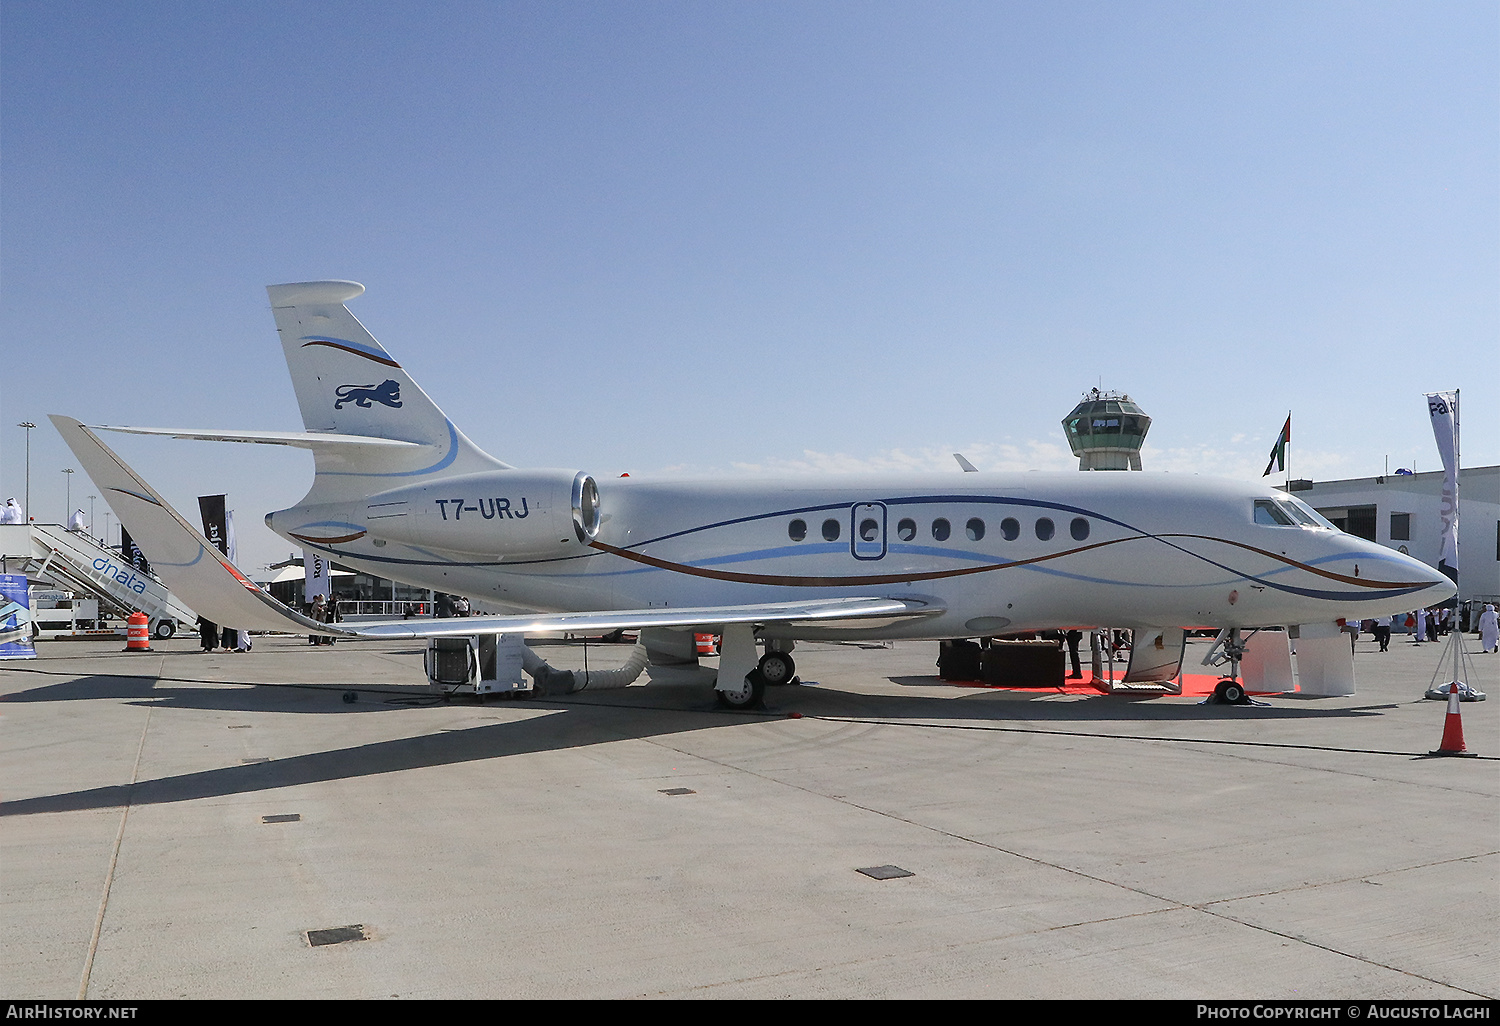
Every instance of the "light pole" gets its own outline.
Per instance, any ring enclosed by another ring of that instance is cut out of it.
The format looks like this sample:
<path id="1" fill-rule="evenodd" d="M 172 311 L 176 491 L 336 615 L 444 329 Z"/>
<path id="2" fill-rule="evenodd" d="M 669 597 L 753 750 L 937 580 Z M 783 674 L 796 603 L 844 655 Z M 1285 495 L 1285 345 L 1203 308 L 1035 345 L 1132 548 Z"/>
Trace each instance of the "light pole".
<path id="1" fill-rule="evenodd" d="M 107 550 L 109 547 L 109 539 L 111 531 L 111 521 L 112 513 L 108 511 L 106 513 L 106 531 L 104 541 L 104 546 Z"/>
<path id="2" fill-rule="evenodd" d="M 66 497 L 65 506 L 65 514 L 62 522 L 65 528 L 72 516 L 71 501 L 71 477 L 76 471 L 71 468 L 64 468 L 61 472 L 67 475 L 66 480 L 67 484 L 65 493 Z"/>
<path id="3" fill-rule="evenodd" d="M 25 496 L 26 522 L 30 524 L 31 512 L 31 507 L 29 495 L 29 441 L 30 431 L 36 427 L 34 423 L 28 421 L 17 424 L 26 431 L 25 483 Z"/>
<path id="4" fill-rule="evenodd" d="M 90 536 L 94 538 L 93 531 L 95 526 L 94 511 L 94 501 L 97 496 L 89 495 L 90 507 L 88 527 Z"/>

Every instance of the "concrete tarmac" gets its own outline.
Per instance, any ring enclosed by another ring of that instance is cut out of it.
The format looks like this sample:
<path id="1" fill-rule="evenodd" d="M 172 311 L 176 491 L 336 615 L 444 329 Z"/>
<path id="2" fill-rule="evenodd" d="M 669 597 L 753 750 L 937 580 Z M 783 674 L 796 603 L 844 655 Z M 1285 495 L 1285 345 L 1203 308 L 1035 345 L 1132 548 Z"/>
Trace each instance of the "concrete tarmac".
<path id="1" fill-rule="evenodd" d="M 1445 704 L 1421 699 L 1446 648 L 1395 639 L 1385 655 L 1367 637 L 1357 644 L 1358 694 L 1342 699 L 1269 698 L 1251 707 L 1203 706 L 1198 698 L 1074 696 L 947 686 L 935 678 L 936 643 L 804 644 L 795 653 L 803 684 L 772 689 L 761 714 L 716 709 L 705 669 L 656 672 L 651 686 L 530 701 L 431 700 L 415 643 L 347 643 L 313 648 L 302 638 L 258 637 L 252 654 L 199 654 L 195 637 L 153 642 L 153 654 L 123 654 L 121 641 L 41 642 L 38 660 L 0 663 L 0 992 L 15 999 L 290 998 L 1293 998 L 1494 999 L 1500 995 L 1500 655 L 1474 654 L 1471 682 L 1494 697 L 1461 707 L 1469 759 L 1426 757 L 1443 735 Z M 625 646 L 589 645 L 592 668 L 623 662 Z M 556 666 L 583 666 L 582 646 L 542 648 Z M 308 932 L 344 927 L 365 938 L 313 945 Z M 857 871 L 887 865 L 911 874 L 882 880 Z"/>

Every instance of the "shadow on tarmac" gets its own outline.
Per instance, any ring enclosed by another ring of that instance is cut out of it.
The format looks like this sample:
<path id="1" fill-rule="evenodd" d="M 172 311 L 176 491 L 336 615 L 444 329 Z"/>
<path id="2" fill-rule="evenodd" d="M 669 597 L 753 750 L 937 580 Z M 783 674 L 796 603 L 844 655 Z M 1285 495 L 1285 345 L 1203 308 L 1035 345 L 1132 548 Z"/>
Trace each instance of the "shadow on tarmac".
<path id="1" fill-rule="evenodd" d="M 811 683 L 768 689 L 765 709 L 746 713 L 719 709 L 702 679 L 682 680 L 652 686 L 484 705 L 495 712 L 541 713 L 513 721 L 455 729 L 447 725 L 429 734 L 251 764 L 243 764 L 127 784 L 13 800 L 0 805 L 0 817 L 17 816 L 178 802 L 606 743 L 660 737 L 717 726 L 735 726 L 796 715 L 811 718 L 941 722 L 944 726 L 992 728 L 1006 733 L 1056 727 L 1058 733 L 1097 738 L 1224 743 L 1222 738 L 1152 738 L 1128 732 L 1132 723 L 1212 724 L 1225 720 L 1345 719 L 1378 716 L 1391 704 L 1321 709 L 1270 705 L 1215 706 L 1104 696 L 1045 703 L 1026 693 L 979 691 L 956 698 L 934 677 L 933 687 L 944 687 L 945 696 L 857 694 Z M 255 713 L 393 713 L 410 710 L 412 699 L 432 697 L 422 686 L 274 685 L 157 688 L 152 677 L 97 675 L 61 681 L 4 696 L 5 703 L 119 700 L 160 710 L 204 710 Z M 1111 723 L 1115 730 L 1066 730 L 1070 726 Z M 360 701 L 347 705 L 342 695 L 357 690 Z M 452 704 L 479 707 L 477 700 L 463 697 Z"/>

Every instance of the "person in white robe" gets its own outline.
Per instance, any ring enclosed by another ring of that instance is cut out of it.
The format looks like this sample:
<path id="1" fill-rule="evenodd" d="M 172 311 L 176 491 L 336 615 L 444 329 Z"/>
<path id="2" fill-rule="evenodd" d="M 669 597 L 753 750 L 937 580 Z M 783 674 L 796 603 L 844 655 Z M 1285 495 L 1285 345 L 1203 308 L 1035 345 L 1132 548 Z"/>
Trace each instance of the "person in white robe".
<path id="1" fill-rule="evenodd" d="M 0 524 L 18 524 L 26 522 L 24 512 L 14 497 L 7 499 L 5 507 L 0 512 Z"/>
<path id="2" fill-rule="evenodd" d="M 1500 619 L 1493 604 L 1486 604 L 1478 620 L 1478 624 L 1482 648 L 1485 653 L 1492 653 L 1500 649 Z"/>

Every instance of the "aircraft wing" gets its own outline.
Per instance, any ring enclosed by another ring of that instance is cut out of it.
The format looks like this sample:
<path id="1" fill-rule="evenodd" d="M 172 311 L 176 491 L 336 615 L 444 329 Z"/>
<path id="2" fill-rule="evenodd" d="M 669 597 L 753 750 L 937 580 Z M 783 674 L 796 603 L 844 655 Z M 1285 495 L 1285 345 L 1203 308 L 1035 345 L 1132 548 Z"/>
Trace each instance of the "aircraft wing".
<path id="1" fill-rule="evenodd" d="M 817 623 L 827 626 L 839 621 L 891 621 L 940 613 L 943 608 L 926 602 L 878 597 L 858 597 L 686 608 L 662 608 L 381 621 L 356 624 L 322 624 L 290 608 L 253 583 L 88 428 L 75 419 L 54 415 L 50 418 L 131 536 L 149 556 L 157 573 L 177 597 L 212 622 L 235 628 L 374 639 L 413 638 L 484 633 L 587 632 L 656 627 L 708 627 L 749 623 Z"/>

